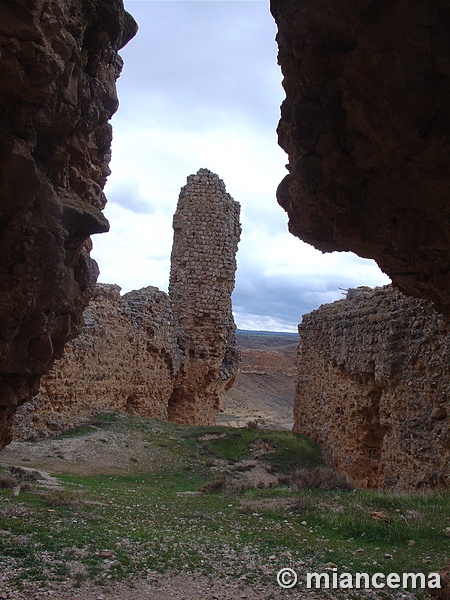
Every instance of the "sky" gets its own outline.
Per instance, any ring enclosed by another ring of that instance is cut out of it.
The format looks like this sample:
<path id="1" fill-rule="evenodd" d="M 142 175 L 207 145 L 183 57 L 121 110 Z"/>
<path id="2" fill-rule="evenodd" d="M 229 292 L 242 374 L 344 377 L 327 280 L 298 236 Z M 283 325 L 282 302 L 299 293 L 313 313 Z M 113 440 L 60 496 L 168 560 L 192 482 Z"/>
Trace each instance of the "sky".
<path id="1" fill-rule="evenodd" d="M 295 331 L 303 315 L 324 304 L 343 297 L 342 288 L 383 285 L 390 282 L 373 261 L 362 259 L 351 253 L 321 253 L 288 233 L 288 217 L 276 200 L 276 188 L 286 174 L 287 156 L 277 143 L 276 129 L 284 96 L 281 71 L 277 63 L 276 26 L 270 13 L 268 0 L 125 0 L 125 6 L 139 24 L 139 32 L 120 53 L 124 61 L 124 69 L 118 82 L 119 110 L 113 118 L 112 171 L 105 189 L 108 201 L 105 213 L 110 222 L 110 233 L 95 236 L 92 255 L 100 265 L 100 282 L 120 284 L 123 293 L 151 285 L 167 291 L 170 271 L 170 255 L 173 237 L 172 222 L 180 190 L 189 175 L 205 167 L 219 175 L 232 197 L 240 203 L 242 232 L 237 258 L 236 286 L 232 297 L 235 320 L 239 329 Z"/>

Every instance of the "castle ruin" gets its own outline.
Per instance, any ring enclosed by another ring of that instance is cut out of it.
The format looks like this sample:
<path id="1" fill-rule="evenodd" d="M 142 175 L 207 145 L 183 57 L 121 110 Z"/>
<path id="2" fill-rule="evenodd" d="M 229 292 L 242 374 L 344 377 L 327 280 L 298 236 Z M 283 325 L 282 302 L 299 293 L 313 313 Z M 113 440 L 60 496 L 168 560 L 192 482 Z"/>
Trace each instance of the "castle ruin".
<path id="1" fill-rule="evenodd" d="M 393 489 L 447 488 L 450 482 L 449 444 L 450 440 L 449 402 L 450 384 L 450 327 L 445 318 L 434 310 L 431 302 L 410 298 L 391 286 L 372 289 L 363 287 L 349 292 L 347 298 L 321 307 L 304 316 L 299 331 L 301 339 L 297 375 L 294 431 L 306 434 L 322 445 L 334 464 L 358 487 Z"/>
<path id="2" fill-rule="evenodd" d="M 240 361 L 236 342 L 231 300 L 235 279 L 237 246 L 240 237 L 239 206 L 226 191 L 223 181 L 208 169 L 200 169 L 198 173 L 188 177 L 187 184 L 181 191 L 173 222 L 174 236 L 171 264 L 169 295 L 151 286 L 121 296 L 119 285 L 98 284 L 84 316 L 85 324 L 79 336 L 67 345 L 63 357 L 42 380 L 40 394 L 18 410 L 15 422 L 17 437 L 26 438 L 62 430 L 79 418 L 104 410 L 115 411 L 190 424 L 214 424 L 218 413 L 220 395 L 233 383 Z"/>

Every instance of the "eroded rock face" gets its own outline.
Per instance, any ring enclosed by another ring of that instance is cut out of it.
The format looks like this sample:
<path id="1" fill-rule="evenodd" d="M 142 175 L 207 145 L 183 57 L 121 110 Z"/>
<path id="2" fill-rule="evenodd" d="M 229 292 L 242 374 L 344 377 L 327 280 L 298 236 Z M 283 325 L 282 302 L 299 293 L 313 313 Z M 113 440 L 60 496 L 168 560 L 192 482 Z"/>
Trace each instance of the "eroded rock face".
<path id="1" fill-rule="evenodd" d="M 108 231 L 108 222 L 102 213 L 106 200 L 102 190 L 109 172 L 111 129 L 108 121 L 119 105 L 114 85 L 123 65 L 117 51 L 135 34 L 137 27 L 132 17 L 125 12 L 121 0 L 18 0 L 0 3 L 0 321 L 0 448 L 10 441 L 12 420 L 16 408 L 37 391 L 40 376 L 50 368 L 54 360 L 61 357 L 65 343 L 79 333 L 83 311 L 89 300 L 98 275 L 97 266 L 88 254 L 91 248 L 90 234 Z"/>
<path id="2" fill-rule="evenodd" d="M 289 155 L 288 175 L 278 187 L 278 200 L 288 213 L 290 232 L 324 252 L 350 250 L 364 257 L 373 258 L 404 293 L 433 300 L 438 309 L 450 316 L 450 45 L 449 41 L 450 13 L 448 2 L 443 0 L 406 3 L 402 0 L 383 2 L 352 0 L 337 3 L 326 0 L 271 0 L 271 9 L 278 26 L 279 61 L 284 77 L 283 85 L 286 93 L 278 129 L 279 143 Z"/>
<path id="3" fill-rule="evenodd" d="M 216 420 L 221 395 L 234 381 L 241 360 L 235 337 L 235 326 L 231 310 L 231 293 L 234 287 L 237 245 L 240 233 L 239 206 L 226 192 L 224 184 L 216 175 L 203 168 L 196 175 L 191 175 L 181 192 L 174 220 L 174 240 L 171 269 L 170 296 L 154 287 L 149 287 L 120 296 L 120 286 L 99 284 L 95 289 L 93 298 L 84 314 L 85 324 L 79 336 L 67 345 L 64 356 L 42 380 L 40 395 L 19 409 L 15 422 L 16 438 L 27 439 L 65 429 L 79 419 L 103 410 L 129 413 L 159 419 L 194 424 L 213 424 Z"/>
<path id="4" fill-rule="evenodd" d="M 346 299 L 322 307 L 305 316 L 299 330 L 301 338 L 295 404 L 295 430 L 308 435 L 323 445 L 337 467 L 358 486 L 405 489 L 420 488 L 446 488 L 450 483 L 450 327 L 445 318 L 435 311 L 431 303 L 408 297 L 389 286 L 372 290 L 361 288 L 351 291 Z"/>

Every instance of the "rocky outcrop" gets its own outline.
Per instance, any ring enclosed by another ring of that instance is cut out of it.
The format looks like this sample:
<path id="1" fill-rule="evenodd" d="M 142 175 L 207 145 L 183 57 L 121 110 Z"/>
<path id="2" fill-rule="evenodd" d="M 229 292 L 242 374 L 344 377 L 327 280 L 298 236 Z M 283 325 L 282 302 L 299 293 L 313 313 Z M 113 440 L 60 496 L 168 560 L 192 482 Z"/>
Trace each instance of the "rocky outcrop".
<path id="1" fill-rule="evenodd" d="M 438 309 L 450 316 L 450 134 L 450 47 L 449 42 L 450 12 L 447 0 L 413 2 L 361 0 L 330 2 L 326 0 L 271 0 L 271 10 L 278 26 L 279 61 L 284 77 L 283 85 L 286 93 L 278 129 L 279 143 L 289 155 L 288 175 L 278 187 L 278 200 L 288 213 L 290 232 L 324 252 L 351 250 L 363 257 L 375 259 L 397 287 L 407 294 L 432 300 Z"/>
<path id="2" fill-rule="evenodd" d="M 174 242 L 172 255 L 170 296 L 154 287 L 149 287 L 120 296 L 120 286 L 100 284 L 95 288 L 94 296 L 84 314 L 85 324 L 79 336 L 67 345 L 64 356 L 42 380 L 40 395 L 19 409 L 15 422 L 16 438 L 27 439 L 64 429 L 78 419 L 103 410 L 132 413 L 157 419 L 196 424 L 214 424 L 219 408 L 219 399 L 224 390 L 233 383 L 239 364 L 239 354 L 235 338 L 235 326 L 231 310 L 231 301 L 236 265 L 235 256 L 240 233 L 239 220 L 239 205 L 226 193 L 224 184 L 216 175 L 202 168 L 197 174 L 190 176 L 181 193 L 174 219 Z"/>
<path id="3" fill-rule="evenodd" d="M 189 357 L 180 384 L 175 390 L 169 402 L 169 418 L 174 421 L 201 424 L 210 424 L 214 422 L 219 409 L 219 397 L 233 383 L 239 363 L 239 353 L 235 337 L 235 325 L 232 313 L 231 297 L 235 281 L 237 247 L 240 237 L 239 206 L 226 191 L 223 183 L 217 176 L 206 169 L 201 169 L 197 174 L 189 177 L 186 185 L 181 191 L 173 221 L 174 239 L 172 251 L 169 290 L 175 321 L 186 334 L 186 353 Z"/>
<path id="4" fill-rule="evenodd" d="M 301 338 L 295 404 L 295 430 L 308 435 L 323 445 L 334 464 L 358 486 L 405 489 L 418 488 L 444 488 L 450 484 L 450 327 L 445 318 L 435 311 L 431 303 L 407 297 L 391 286 L 381 288 L 360 288 L 350 291 L 346 299 L 324 306 L 303 317 L 299 330 Z"/>
<path id="5" fill-rule="evenodd" d="M 12 420 L 16 408 L 36 392 L 40 378 L 62 354 L 65 343 L 79 333 L 83 311 L 90 297 L 98 275 L 97 265 L 89 257 L 91 234 L 107 231 L 108 223 L 102 212 L 106 201 L 102 190 L 109 172 L 111 129 L 108 121 L 119 105 L 114 85 L 123 65 L 117 51 L 136 33 L 136 23 L 124 10 L 121 0 L 31 0 L 0 3 L 0 287 L 0 448 L 10 441 Z"/>

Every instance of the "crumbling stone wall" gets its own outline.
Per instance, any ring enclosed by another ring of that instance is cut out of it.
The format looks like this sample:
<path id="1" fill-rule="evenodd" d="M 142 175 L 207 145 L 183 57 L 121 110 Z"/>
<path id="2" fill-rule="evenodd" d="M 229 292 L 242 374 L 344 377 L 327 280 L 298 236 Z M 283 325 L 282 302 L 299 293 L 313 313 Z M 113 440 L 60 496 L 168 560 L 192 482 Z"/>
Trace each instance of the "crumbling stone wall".
<path id="1" fill-rule="evenodd" d="M 169 297 L 155 287 L 149 287 L 120 296 L 120 287 L 116 285 L 97 284 L 93 297 L 84 313 L 85 324 L 79 336 L 67 345 L 63 359 L 56 362 L 49 374 L 42 378 L 40 394 L 18 410 L 15 420 L 15 439 L 28 439 L 44 434 L 61 431 L 86 415 L 104 410 L 123 412 L 167 420 L 167 400 L 171 396 L 184 356 L 178 344 L 182 334 L 173 326 Z"/>
<path id="2" fill-rule="evenodd" d="M 0 362 L 0 449 L 11 440 L 13 418 L 16 408 L 36 392 L 40 378 L 62 354 L 65 343 L 78 334 L 82 322 L 81 315 L 89 300 L 98 275 L 97 267 L 90 257 L 90 234 L 108 231 L 108 222 L 102 213 L 106 200 L 102 190 L 109 172 L 111 129 L 108 121 L 119 105 L 114 85 L 123 65 L 118 52 L 136 32 L 137 26 L 119 0 L 30 0 L 0 3 Z"/>
<path id="3" fill-rule="evenodd" d="M 324 446 L 334 464 L 358 486 L 405 489 L 427 487 L 447 487 L 450 483 L 450 328 L 447 321 L 434 310 L 431 303 L 410 298 L 390 286 L 372 290 L 365 288 L 351 290 L 346 299 L 322 307 L 303 317 L 299 330 L 301 338 L 295 404 L 295 430 L 308 435 Z"/>
<path id="4" fill-rule="evenodd" d="M 120 286 L 100 284 L 95 289 L 94 296 L 84 314 L 85 324 L 79 336 L 67 345 L 64 356 L 42 380 L 40 395 L 19 409 L 15 422 L 17 437 L 22 439 L 62 430 L 79 418 L 104 410 L 121 411 L 159 419 L 198 424 L 214 424 L 218 412 L 220 395 L 234 380 L 239 364 L 239 354 L 235 338 L 235 326 L 231 310 L 231 294 L 234 287 L 237 245 L 239 238 L 239 205 L 226 192 L 224 184 L 216 175 L 202 168 L 196 175 L 191 175 L 181 192 L 174 220 L 174 240 L 171 269 L 170 296 L 154 287 L 149 287 L 120 296 Z"/>
<path id="5" fill-rule="evenodd" d="M 219 396 L 234 380 L 239 362 L 231 300 L 235 279 L 237 246 L 240 238 L 239 206 L 226 191 L 223 181 L 207 169 L 200 169 L 197 174 L 189 177 L 186 185 L 181 191 L 173 221 L 174 239 L 172 251 L 169 290 L 174 318 L 186 335 L 186 354 L 190 357 L 184 368 L 184 373 L 169 402 L 169 418 L 175 421 L 202 424 L 214 423 L 219 407 Z"/>
<path id="6" fill-rule="evenodd" d="M 284 76 L 283 85 L 286 93 L 278 129 L 279 143 L 289 156 L 288 174 L 278 188 L 277 199 L 288 213 L 290 232 L 323 251 L 353 251 L 363 257 L 375 259 L 381 268 L 404 293 L 433 301 L 438 309 L 450 316 L 450 134 L 450 47 L 449 43 L 450 15 L 448 1 L 360 0 L 271 0 L 271 10 L 278 27 L 279 62 Z"/>

